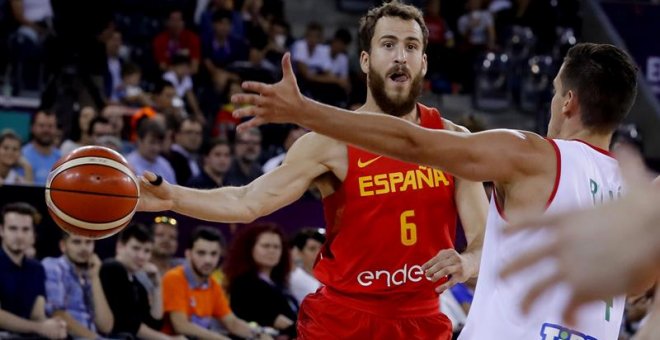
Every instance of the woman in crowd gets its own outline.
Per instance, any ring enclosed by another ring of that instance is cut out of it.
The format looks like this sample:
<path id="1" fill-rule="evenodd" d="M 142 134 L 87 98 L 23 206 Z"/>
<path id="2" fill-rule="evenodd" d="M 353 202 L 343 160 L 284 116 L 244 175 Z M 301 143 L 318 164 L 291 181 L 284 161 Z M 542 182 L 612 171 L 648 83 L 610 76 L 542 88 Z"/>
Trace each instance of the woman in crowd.
<path id="1" fill-rule="evenodd" d="M 0 185 L 10 185 L 33 184 L 33 175 L 32 168 L 29 163 L 21 155 L 21 139 L 13 130 L 5 130 L 0 135 Z"/>

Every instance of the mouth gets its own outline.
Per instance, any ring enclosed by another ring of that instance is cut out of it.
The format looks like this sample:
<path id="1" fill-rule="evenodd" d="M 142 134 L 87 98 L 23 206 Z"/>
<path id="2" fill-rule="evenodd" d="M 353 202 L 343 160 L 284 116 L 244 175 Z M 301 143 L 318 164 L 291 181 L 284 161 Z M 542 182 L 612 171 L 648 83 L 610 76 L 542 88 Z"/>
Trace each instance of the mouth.
<path id="1" fill-rule="evenodd" d="M 392 81 L 396 83 L 403 83 L 407 82 L 410 78 L 410 77 L 406 72 L 400 71 L 396 71 L 389 74 L 388 78 Z"/>

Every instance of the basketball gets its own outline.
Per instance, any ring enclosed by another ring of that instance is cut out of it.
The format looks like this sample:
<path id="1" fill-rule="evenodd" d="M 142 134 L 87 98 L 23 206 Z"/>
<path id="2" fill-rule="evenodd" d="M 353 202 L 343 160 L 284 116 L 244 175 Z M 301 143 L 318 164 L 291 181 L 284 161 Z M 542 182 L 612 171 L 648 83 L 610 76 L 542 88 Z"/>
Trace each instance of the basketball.
<path id="1" fill-rule="evenodd" d="M 94 239 L 99 239 L 111 236 L 125 227 L 131 220 L 136 210 L 139 196 L 139 185 L 136 177 L 133 173 L 124 157 L 113 150 L 98 146 L 88 146 L 78 148 L 55 163 L 46 181 L 45 196 L 49 213 L 58 226 L 69 233 Z"/>

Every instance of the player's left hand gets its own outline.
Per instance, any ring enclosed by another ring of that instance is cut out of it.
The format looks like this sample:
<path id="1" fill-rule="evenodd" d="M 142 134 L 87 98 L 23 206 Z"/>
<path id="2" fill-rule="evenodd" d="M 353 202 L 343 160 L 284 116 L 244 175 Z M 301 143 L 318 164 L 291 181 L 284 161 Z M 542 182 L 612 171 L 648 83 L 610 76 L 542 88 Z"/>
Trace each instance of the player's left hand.
<path id="1" fill-rule="evenodd" d="M 434 283 L 446 277 L 449 279 L 444 283 L 436 288 L 435 291 L 439 294 L 455 285 L 455 284 L 464 282 L 470 278 L 476 276 L 475 267 L 468 257 L 460 254 L 455 249 L 443 249 L 429 261 L 422 265 L 422 270 L 424 270 L 426 276 L 430 278 Z"/>

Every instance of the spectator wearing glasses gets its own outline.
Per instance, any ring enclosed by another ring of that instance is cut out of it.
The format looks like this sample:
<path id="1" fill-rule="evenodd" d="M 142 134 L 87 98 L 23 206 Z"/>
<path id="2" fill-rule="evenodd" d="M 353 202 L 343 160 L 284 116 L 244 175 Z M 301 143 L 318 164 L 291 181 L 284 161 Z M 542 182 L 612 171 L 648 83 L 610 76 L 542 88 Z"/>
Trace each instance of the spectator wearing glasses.
<path id="1" fill-rule="evenodd" d="M 203 127 L 202 122 L 189 116 L 179 123 L 175 123 L 174 130 L 174 142 L 170 148 L 167 158 L 175 173 L 177 182 L 182 184 L 187 183 L 192 176 L 196 176 L 200 174 L 200 168 L 198 164 L 198 152 L 202 143 Z"/>

